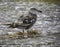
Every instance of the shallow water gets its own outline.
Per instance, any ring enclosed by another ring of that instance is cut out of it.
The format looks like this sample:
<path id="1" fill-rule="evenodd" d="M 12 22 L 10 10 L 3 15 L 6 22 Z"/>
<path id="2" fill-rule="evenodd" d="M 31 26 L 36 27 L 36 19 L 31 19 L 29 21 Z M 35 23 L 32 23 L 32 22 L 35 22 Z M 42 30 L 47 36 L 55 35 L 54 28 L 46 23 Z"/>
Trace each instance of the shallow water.
<path id="1" fill-rule="evenodd" d="M 22 14 L 26 15 L 31 7 L 34 7 L 42 11 L 42 13 L 37 14 L 38 17 L 36 22 L 32 28 L 30 29 L 35 29 L 39 31 L 40 33 L 41 31 L 41 35 L 43 36 L 35 38 L 20 39 L 3 39 L 5 38 L 1 39 L 0 37 L 0 45 L 2 45 L 2 47 L 60 47 L 60 37 L 59 39 L 60 33 L 59 35 L 60 31 L 60 15 L 59 17 L 60 13 L 60 6 L 56 4 L 52 4 L 42 3 L 35 2 L 37 3 L 29 2 L 31 3 L 23 2 L 24 3 L 17 2 L 13 3 L 15 2 L 3 2 L 5 3 L 0 3 L 0 35 L 5 34 L 9 32 L 13 32 L 13 33 L 22 30 L 20 29 L 16 29 L 6 28 L 9 27 L 1 24 L 8 23 L 16 22 L 20 15 L 21 17 Z"/>

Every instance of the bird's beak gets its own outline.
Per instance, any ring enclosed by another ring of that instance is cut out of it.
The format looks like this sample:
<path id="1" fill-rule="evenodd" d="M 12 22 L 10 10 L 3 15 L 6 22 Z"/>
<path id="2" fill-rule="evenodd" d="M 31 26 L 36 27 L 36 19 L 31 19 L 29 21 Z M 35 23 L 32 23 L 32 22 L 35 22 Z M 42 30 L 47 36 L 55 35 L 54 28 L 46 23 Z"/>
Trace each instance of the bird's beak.
<path id="1" fill-rule="evenodd" d="M 32 8 L 29 10 L 37 12 L 42 13 L 42 11 L 35 8 Z"/>
<path id="2" fill-rule="evenodd" d="M 37 9 L 36 8 L 37 12 L 42 13 L 42 11 Z"/>

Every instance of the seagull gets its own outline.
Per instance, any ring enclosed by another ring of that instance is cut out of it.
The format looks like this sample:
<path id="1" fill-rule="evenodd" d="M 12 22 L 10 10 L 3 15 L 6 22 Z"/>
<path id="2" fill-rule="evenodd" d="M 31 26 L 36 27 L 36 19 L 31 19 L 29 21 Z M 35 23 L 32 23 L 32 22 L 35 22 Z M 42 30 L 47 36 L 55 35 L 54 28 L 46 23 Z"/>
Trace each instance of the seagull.
<path id="1" fill-rule="evenodd" d="M 37 13 L 41 13 L 43 12 L 35 8 L 31 8 L 29 11 L 29 12 L 25 17 L 24 15 L 20 16 L 17 20 L 19 22 L 15 23 L 7 24 L 5 25 L 9 25 L 9 28 L 14 28 L 23 29 L 23 34 L 25 29 L 27 30 L 31 28 L 35 23 L 37 20 Z"/>

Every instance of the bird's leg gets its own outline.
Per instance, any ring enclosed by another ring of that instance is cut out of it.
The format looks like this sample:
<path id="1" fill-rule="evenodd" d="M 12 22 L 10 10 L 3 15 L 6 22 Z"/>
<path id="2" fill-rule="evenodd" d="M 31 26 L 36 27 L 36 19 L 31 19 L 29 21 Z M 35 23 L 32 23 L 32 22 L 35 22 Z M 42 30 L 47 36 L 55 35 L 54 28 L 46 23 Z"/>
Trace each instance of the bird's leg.
<path id="1" fill-rule="evenodd" d="M 27 31 L 27 30 L 24 29 L 23 32 L 23 37 L 26 38 L 27 38 L 27 34 L 28 36 Z"/>
<path id="2" fill-rule="evenodd" d="M 27 38 L 29 36 L 28 31 L 29 33 L 29 28 L 27 31 Z"/>
<path id="3" fill-rule="evenodd" d="M 23 39 L 24 37 L 24 28 L 23 30 Z"/>
<path id="4" fill-rule="evenodd" d="M 26 39 L 28 36 L 28 30 L 26 30 Z"/>
<path id="5" fill-rule="evenodd" d="M 28 37 L 28 29 L 27 31 L 27 39 Z"/>
<path id="6" fill-rule="evenodd" d="M 27 32 L 26 31 L 28 30 L 23 29 L 23 38 L 27 38 Z"/>

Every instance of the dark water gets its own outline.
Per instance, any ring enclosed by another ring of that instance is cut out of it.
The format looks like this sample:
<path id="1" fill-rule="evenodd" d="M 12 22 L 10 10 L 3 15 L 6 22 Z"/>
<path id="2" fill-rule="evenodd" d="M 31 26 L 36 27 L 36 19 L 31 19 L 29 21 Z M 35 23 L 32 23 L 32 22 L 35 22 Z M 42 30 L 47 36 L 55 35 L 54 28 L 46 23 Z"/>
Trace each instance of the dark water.
<path id="1" fill-rule="evenodd" d="M 31 7 L 34 7 L 42 11 L 42 13 L 37 14 L 38 17 L 36 22 L 35 25 L 30 29 L 35 29 L 39 31 L 39 33 L 40 31 L 42 36 L 37 38 L 33 38 L 21 39 L 3 39 L 5 38 L 1 39 L 0 37 L 0 45 L 3 47 L 60 47 L 60 37 L 59 39 L 60 35 L 60 5 L 56 4 L 52 4 L 42 3 L 37 3 L 39 2 L 34 3 L 32 2 L 28 3 L 24 2 L 26 3 L 14 2 L 16 3 L 12 2 L 3 2 L 5 3 L 0 3 L 0 35 L 9 33 L 9 34 L 13 33 L 12 34 L 18 31 L 21 31 L 21 29 L 15 29 L 7 28 L 7 26 L 1 24 L 5 23 L 9 23 L 16 22 L 20 15 L 21 17 L 22 14 L 27 15 L 28 12 Z"/>

